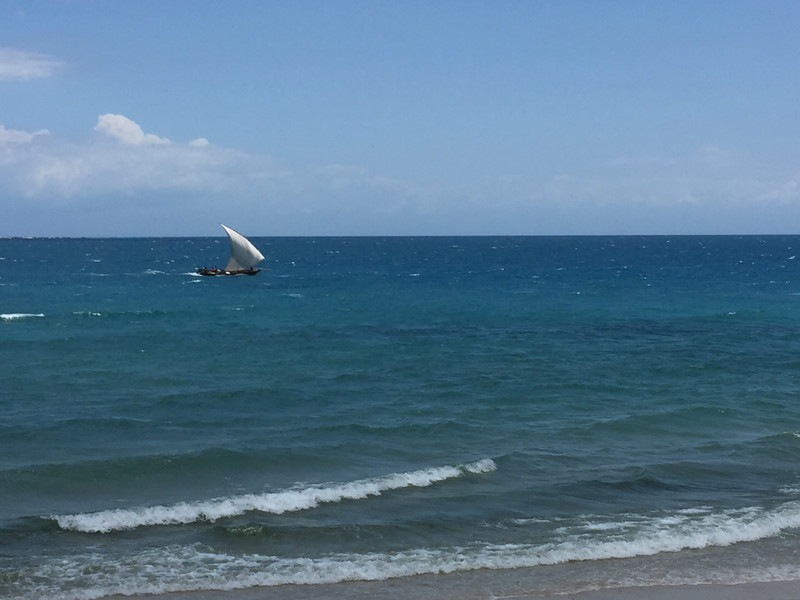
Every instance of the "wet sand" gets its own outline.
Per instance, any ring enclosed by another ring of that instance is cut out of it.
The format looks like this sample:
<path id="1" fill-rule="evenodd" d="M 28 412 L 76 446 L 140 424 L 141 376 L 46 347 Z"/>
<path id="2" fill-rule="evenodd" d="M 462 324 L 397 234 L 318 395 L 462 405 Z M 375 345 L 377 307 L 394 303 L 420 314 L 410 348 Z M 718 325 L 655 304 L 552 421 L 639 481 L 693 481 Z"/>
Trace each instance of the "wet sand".
<path id="1" fill-rule="evenodd" d="M 542 600 L 547 599 L 584 600 L 800 600 L 800 581 L 749 583 L 730 585 L 710 584 L 616 588 L 561 594 L 531 595 L 520 589 L 508 589 L 503 592 L 486 589 L 466 589 L 456 585 L 455 589 L 446 585 L 441 587 L 425 585 L 415 586 L 413 590 L 406 585 L 395 585 L 389 581 L 379 582 L 362 582 L 309 586 L 282 586 L 271 588 L 252 588 L 247 590 L 186 592 L 149 596 L 147 600 L 276 600 L 285 598 L 311 600 L 446 600 L 458 598 L 462 600 Z"/>

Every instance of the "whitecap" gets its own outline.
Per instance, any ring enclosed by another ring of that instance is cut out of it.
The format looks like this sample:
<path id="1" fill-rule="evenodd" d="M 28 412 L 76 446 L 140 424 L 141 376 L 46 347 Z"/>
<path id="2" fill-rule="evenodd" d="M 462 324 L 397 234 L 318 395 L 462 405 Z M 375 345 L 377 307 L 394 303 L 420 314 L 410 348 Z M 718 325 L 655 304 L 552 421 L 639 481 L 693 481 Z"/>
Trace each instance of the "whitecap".
<path id="1" fill-rule="evenodd" d="M 386 491 L 412 487 L 427 487 L 439 482 L 460 477 L 469 473 L 478 474 L 494 471 L 497 465 L 490 459 L 484 459 L 471 464 L 438 467 L 343 483 L 333 483 L 259 494 L 251 494 L 167 505 L 109 510 L 97 512 L 52 516 L 62 529 L 96 533 L 105 533 L 148 526 L 187 524 L 200 521 L 214 521 L 243 514 L 249 511 L 258 511 L 275 514 L 312 509 L 322 504 L 339 502 L 343 500 L 358 500 L 380 495 Z"/>
<path id="2" fill-rule="evenodd" d="M 4 321 L 10 321 L 23 319 L 34 318 L 41 318 L 45 316 L 43 313 L 6 313 L 0 314 L 0 318 Z"/>
<path id="3" fill-rule="evenodd" d="M 198 590 L 230 590 L 264 586 L 329 584 L 348 581 L 380 581 L 394 578 L 484 570 L 494 570 L 651 556 L 662 553 L 727 545 L 772 537 L 800 524 L 800 504 L 788 503 L 771 510 L 753 507 L 714 512 L 708 509 L 659 515 L 624 515 L 617 527 L 603 527 L 609 532 L 587 537 L 585 530 L 577 530 L 557 539 L 535 543 L 487 543 L 478 541 L 460 546 L 409 548 L 392 552 L 340 552 L 316 556 L 278 556 L 267 554 L 231 554 L 200 545 L 151 548 L 119 556 L 105 557 L 98 552 L 43 561 L 31 566 L 28 575 L 33 580 L 58 584 L 68 579 L 76 592 L 71 598 L 151 594 Z M 758 564 L 754 569 L 738 569 L 720 573 L 727 583 L 779 580 L 799 571 L 795 565 L 789 573 L 783 567 L 765 568 Z M 679 574 L 681 581 L 643 579 L 639 584 L 707 582 L 708 572 Z M 88 563 L 94 567 L 87 572 Z"/>

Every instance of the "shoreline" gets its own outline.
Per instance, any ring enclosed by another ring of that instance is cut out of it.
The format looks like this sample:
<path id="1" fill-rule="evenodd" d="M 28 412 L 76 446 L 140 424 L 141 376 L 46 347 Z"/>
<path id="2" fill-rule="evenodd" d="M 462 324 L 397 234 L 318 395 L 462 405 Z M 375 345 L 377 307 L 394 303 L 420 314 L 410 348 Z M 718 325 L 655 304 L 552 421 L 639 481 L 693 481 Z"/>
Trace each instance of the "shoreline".
<path id="1" fill-rule="evenodd" d="M 596 590 L 558 596 L 551 596 L 548 598 L 568 598 L 578 600 L 632 600 L 640 598 L 651 600 L 794 600 L 800 598 L 800 581 L 780 581 L 772 582 L 729 584 L 701 584 L 666 586 L 662 585 L 646 587 L 614 588 Z M 525 600 L 540 600 L 543 596 L 528 596 Z"/>
<path id="2" fill-rule="evenodd" d="M 483 589 L 473 589 L 469 591 L 458 586 L 454 589 L 444 586 L 424 586 L 412 595 L 402 595 L 401 586 L 392 585 L 388 582 L 360 582 L 303 586 L 258 587 L 243 590 L 178 592 L 145 596 L 150 600 L 276 600 L 284 598 L 301 598 L 305 600 L 404 600 L 408 599 L 429 600 L 455 599 L 468 600 L 662 600 L 797 600 L 800 596 L 800 580 L 784 581 L 726 584 L 717 583 L 616 587 L 567 593 L 528 593 L 522 590 L 509 590 L 505 593 Z M 132 597 L 128 596 L 114 596 L 106 598 L 115 600 Z"/>
<path id="3" fill-rule="evenodd" d="M 318 580 L 324 575 L 309 564 L 307 584 L 259 585 L 260 574 L 257 566 L 250 574 L 253 587 L 225 590 L 137 593 L 132 596 L 107 596 L 104 600 L 129 600 L 134 597 L 149 600 L 547 600 L 800 600 L 800 567 L 789 557 L 776 561 L 765 560 L 766 555 L 776 558 L 770 548 L 756 542 L 724 547 L 618 559 L 575 561 L 532 567 L 469 570 L 446 573 L 432 573 L 382 579 L 311 583 L 314 579 Z M 247 585 L 247 579 L 239 579 L 240 583 Z"/>

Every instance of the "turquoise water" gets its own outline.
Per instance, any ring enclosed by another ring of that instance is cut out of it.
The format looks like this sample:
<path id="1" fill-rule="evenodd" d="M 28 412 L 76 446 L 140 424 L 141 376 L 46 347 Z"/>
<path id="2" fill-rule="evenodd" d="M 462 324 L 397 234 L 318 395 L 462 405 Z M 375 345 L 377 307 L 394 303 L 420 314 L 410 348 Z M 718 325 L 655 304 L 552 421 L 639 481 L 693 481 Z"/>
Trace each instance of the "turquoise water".
<path id="1" fill-rule="evenodd" d="M 415 581 L 430 574 L 456 573 L 490 579 L 495 590 L 510 570 L 540 594 L 616 585 L 800 578 L 795 552 L 800 516 L 800 236 L 737 237 L 255 238 L 269 268 L 255 277 L 198 277 L 195 267 L 226 262 L 226 239 L 1 239 L 0 248 L 0 597 L 85 599 L 121 594 L 264 587 L 285 597 L 341 581 L 387 581 L 419 596 Z"/>

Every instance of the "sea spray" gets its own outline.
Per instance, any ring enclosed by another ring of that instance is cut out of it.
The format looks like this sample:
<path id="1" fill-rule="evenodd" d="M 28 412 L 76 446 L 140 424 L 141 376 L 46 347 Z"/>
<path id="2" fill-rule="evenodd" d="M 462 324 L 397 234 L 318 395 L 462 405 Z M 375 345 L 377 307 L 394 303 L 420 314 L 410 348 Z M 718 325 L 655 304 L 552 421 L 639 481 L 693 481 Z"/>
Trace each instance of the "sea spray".
<path id="1" fill-rule="evenodd" d="M 49 594 L 77 600 L 116 594 L 135 595 L 211 589 L 228 590 L 265 586 L 333 584 L 348 581 L 377 581 L 422 575 L 463 573 L 468 571 L 531 568 L 564 564 L 589 563 L 599 564 L 610 559 L 632 559 L 688 550 L 727 546 L 769 538 L 800 525 L 800 502 L 790 502 L 771 510 L 752 508 L 718 511 L 703 507 L 666 514 L 627 514 L 614 521 L 607 515 L 588 516 L 581 522 L 575 522 L 566 532 L 557 521 L 549 542 L 537 544 L 495 544 L 476 541 L 466 546 L 411 548 L 397 552 L 326 553 L 304 556 L 282 556 L 247 553 L 234 554 L 212 550 L 202 545 L 176 545 L 117 556 L 104 556 L 101 549 L 90 555 L 77 555 L 57 561 L 48 560 L 25 569 L 25 575 L 35 580 L 58 581 L 68 578 L 83 589 L 75 595 L 50 589 Z M 727 583 L 779 580 L 800 575 L 800 567 L 786 565 L 765 570 L 741 566 L 735 572 L 723 571 Z M 617 577 L 628 585 L 696 583 L 709 575 L 704 572 L 688 570 L 682 574 L 670 573 L 661 581 Z M 463 466 L 464 472 L 485 472 L 492 469 L 487 461 Z M 87 574 L 80 571 L 85 564 L 106 565 Z M 422 471 L 405 474 L 416 477 Z"/>

